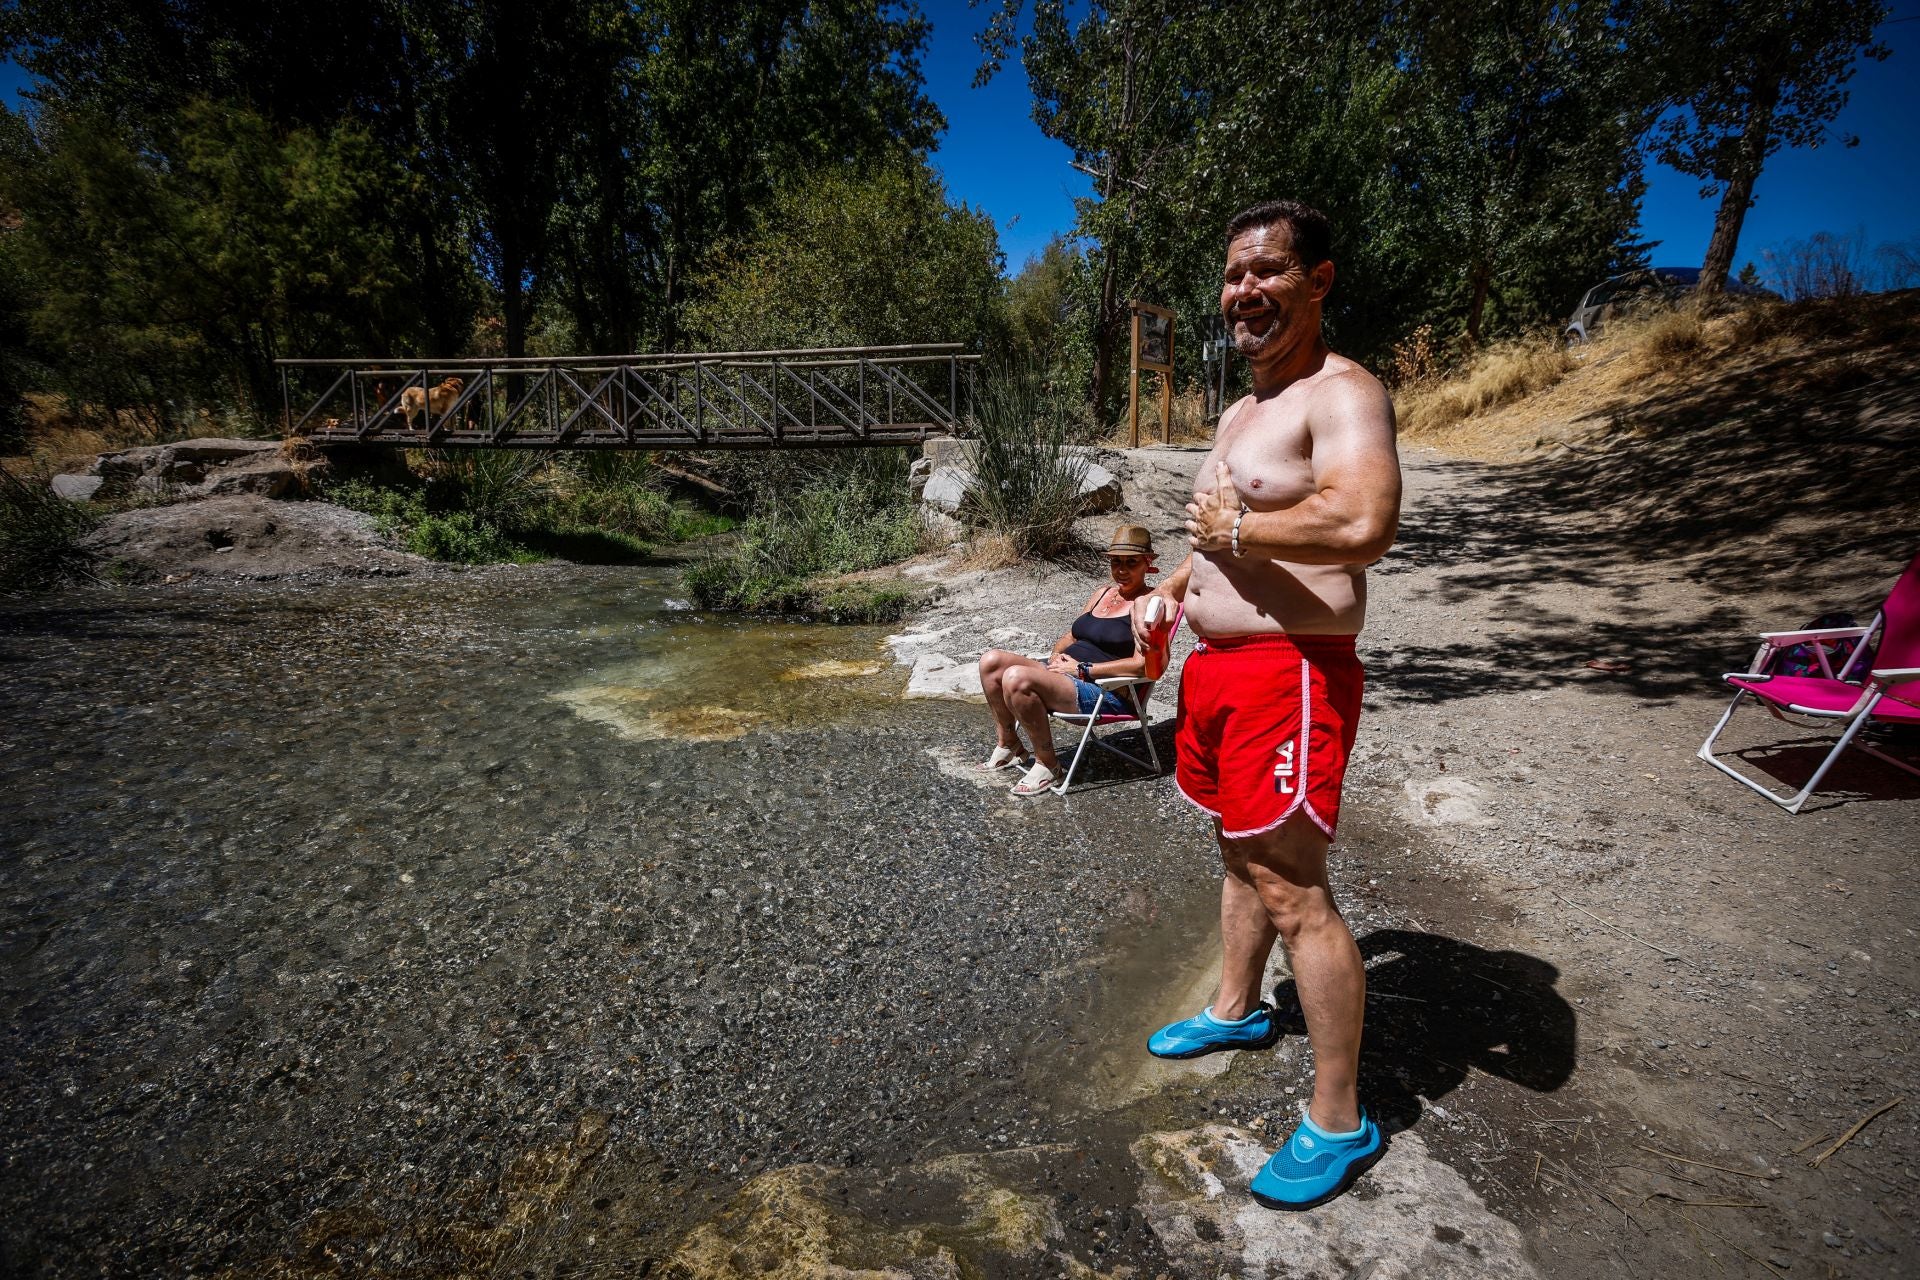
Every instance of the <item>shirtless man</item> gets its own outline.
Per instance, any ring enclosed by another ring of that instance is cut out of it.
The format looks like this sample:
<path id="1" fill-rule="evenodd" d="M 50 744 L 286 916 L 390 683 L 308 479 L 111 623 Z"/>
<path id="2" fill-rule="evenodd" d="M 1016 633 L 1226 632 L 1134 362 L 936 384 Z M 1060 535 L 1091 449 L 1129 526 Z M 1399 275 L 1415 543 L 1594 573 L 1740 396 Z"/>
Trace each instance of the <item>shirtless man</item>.
<path id="1" fill-rule="evenodd" d="M 1334 281 L 1328 219 L 1304 205 L 1283 201 L 1257 205 L 1230 220 L 1221 304 L 1237 349 L 1251 367 L 1254 390 L 1224 414 L 1186 510 L 1190 557 L 1156 591 L 1181 601 L 1200 642 L 1184 667 L 1179 702 L 1176 781 L 1185 798 L 1211 815 L 1225 867 L 1221 905 L 1223 971 L 1214 1005 L 1153 1035 L 1150 1052 L 1179 1058 L 1275 1043 L 1281 1031 L 1259 988 L 1276 938 L 1286 944 L 1314 1056 L 1315 1086 L 1302 1124 L 1253 1181 L 1252 1195 L 1270 1208 L 1302 1209 L 1338 1196 L 1384 1152 L 1384 1135 L 1359 1107 L 1356 1086 L 1365 989 L 1363 960 L 1327 886 L 1327 856 L 1337 820 L 1341 784 L 1361 705 L 1363 673 L 1354 648 L 1365 614 L 1365 566 L 1384 555 L 1395 539 L 1401 488 L 1391 401 L 1380 383 L 1358 365 L 1329 351 L 1322 334 L 1322 305 Z"/>

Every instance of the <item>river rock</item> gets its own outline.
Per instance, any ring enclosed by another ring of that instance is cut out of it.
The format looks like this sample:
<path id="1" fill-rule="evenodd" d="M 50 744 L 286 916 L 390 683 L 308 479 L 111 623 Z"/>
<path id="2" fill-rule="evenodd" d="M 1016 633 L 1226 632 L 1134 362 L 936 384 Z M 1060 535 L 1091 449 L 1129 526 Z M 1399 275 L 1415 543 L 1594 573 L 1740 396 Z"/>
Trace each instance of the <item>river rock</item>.
<path id="1" fill-rule="evenodd" d="M 387 546 L 370 516 L 325 503 L 275 501 L 257 496 L 231 496 L 118 512 L 80 540 L 80 548 L 106 561 L 110 572 L 133 581 L 209 574 L 233 578 L 274 578 L 296 573 L 349 576 L 402 574 L 430 566 L 429 560 Z"/>
<path id="2" fill-rule="evenodd" d="M 1080 486 L 1081 510 L 1082 515 L 1102 514 L 1120 507 L 1124 500 L 1124 491 L 1119 478 L 1111 471 L 1097 463 L 1089 462 Z"/>
<path id="3" fill-rule="evenodd" d="M 944 515 L 957 516 L 968 492 L 977 482 L 970 465 L 971 457 L 955 448 L 944 451 L 943 456 L 954 456 L 960 460 L 945 463 L 924 458 L 916 466 L 930 465 L 924 480 L 919 483 L 917 494 L 924 506 Z M 1082 515 L 1102 514 L 1120 507 L 1124 501 L 1124 488 L 1117 474 L 1093 460 L 1093 450 L 1075 445 L 1067 451 L 1085 458 L 1085 469 L 1079 488 Z M 969 445 L 973 442 L 951 442 L 957 446 Z"/>
<path id="4" fill-rule="evenodd" d="M 965 700 L 984 699 L 977 663 L 960 661 L 943 653 L 929 652 L 915 657 L 905 697 L 910 698 L 935 698 Z"/>
<path id="5" fill-rule="evenodd" d="M 948 516 L 958 512 L 967 493 L 976 481 L 972 472 L 958 466 L 938 466 L 932 470 L 922 489 L 921 502 Z"/>
<path id="6" fill-rule="evenodd" d="M 1459 826 L 1480 828 L 1499 825 L 1485 814 L 1483 788 L 1465 779 L 1448 776 L 1409 779 L 1403 787 L 1402 812 L 1416 823 L 1427 826 Z"/>
<path id="7" fill-rule="evenodd" d="M 82 502 L 92 500 L 105 482 L 101 476 L 61 474 L 53 476 L 50 481 L 50 487 L 57 496 L 71 501 Z"/>
<path id="8" fill-rule="evenodd" d="M 1246 1189 L 1270 1151 L 1236 1126 L 1209 1125 L 1197 1129 L 1149 1134 L 1133 1143 L 1132 1154 L 1142 1173 L 1142 1209 L 1179 1276 L 1365 1276 L 1370 1280 L 1542 1280 L 1527 1257 L 1520 1230 L 1492 1213 L 1458 1172 L 1431 1155 L 1422 1140 L 1411 1132 L 1395 1135 L 1387 1155 L 1346 1195 L 1318 1208 L 1294 1214 L 1270 1211 L 1251 1199 Z"/>
<path id="9" fill-rule="evenodd" d="M 903 633 L 886 636 L 885 642 L 891 651 L 896 665 L 911 665 L 921 654 L 929 651 L 955 630 L 952 626 L 935 630 L 910 630 Z"/>
<path id="10" fill-rule="evenodd" d="M 101 479 L 100 496 L 117 497 L 140 493 L 183 498 L 202 498 L 245 493 L 273 499 L 300 490 L 315 463 L 290 457 L 279 442 L 212 438 L 127 449 L 98 456 L 88 473 Z"/>

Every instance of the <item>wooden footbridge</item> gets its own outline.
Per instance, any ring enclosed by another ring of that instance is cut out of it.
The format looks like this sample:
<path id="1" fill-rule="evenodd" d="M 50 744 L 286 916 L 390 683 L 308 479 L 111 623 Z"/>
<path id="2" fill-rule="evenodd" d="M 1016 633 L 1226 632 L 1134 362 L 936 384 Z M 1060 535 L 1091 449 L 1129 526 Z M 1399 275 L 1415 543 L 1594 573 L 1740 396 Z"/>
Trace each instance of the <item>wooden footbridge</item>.
<path id="1" fill-rule="evenodd" d="M 502 447 L 691 450 L 900 445 L 963 430 L 979 356 L 966 354 L 958 343 L 933 345 L 604 357 L 366 361 L 305 359 L 278 360 L 286 433 L 318 444 L 402 447 Z"/>

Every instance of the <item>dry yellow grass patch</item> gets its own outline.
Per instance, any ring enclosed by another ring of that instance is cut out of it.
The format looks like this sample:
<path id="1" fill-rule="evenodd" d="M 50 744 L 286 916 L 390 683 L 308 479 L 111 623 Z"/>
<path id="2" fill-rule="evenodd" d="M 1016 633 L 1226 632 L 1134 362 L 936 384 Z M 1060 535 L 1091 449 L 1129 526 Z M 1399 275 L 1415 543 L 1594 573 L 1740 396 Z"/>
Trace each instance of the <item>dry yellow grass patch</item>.
<path id="1" fill-rule="evenodd" d="M 1011 567 L 1022 561 L 1018 546 L 1012 537 L 1006 533 L 977 529 L 968 540 L 958 562 L 958 567 L 970 571 L 988 571 Z"/>
<path id="2" fill-rule="evenodd" d="M 1640 395 L 1637 384 L 1687 376 L 1705 366 L 1713 366 L 1748 346 L 1741 327 L 1753 325 L 1751 306 L 1714 317 L 1691 307 L 1648 311 L 1611 321 L 1600 340 L 1570 350 L 1546 337 L 1489 349 L 1452 376 L 1399 387 L 1393 395 L 1403 440 L 1482 460 L 1513 460 L 1544 447 L 1577 446 L 1601 426 L 1602 409 L 1626 395 Z"/>
<path id="3" fill-rule="evenodd" d="M 1575 365 L 1575 360 L 1557 340 L 1535 339 L 1496 346 L 1479 355 L 1463 372 L 1446 381 L 1430 382 L 1403 389 L 1394 397 L 1402 435 L 1415 443 L 1438 436 L 1459 423 L 1556 385 Z"/>

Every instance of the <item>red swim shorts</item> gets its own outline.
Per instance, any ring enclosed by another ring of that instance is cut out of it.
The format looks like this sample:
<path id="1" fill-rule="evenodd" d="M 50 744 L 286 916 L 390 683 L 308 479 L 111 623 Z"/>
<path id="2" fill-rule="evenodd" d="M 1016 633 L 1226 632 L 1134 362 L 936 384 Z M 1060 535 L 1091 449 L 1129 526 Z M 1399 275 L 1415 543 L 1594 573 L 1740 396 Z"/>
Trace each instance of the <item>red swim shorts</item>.
<path id="1" fill-rule="evenodd" d="M 1337 822 L 1342 785 L 1362 703 L 1364 672 L 1352 636 L 1255 635 L 1204 638 L 1186 661 L 1179 692 L 1176 783 L 1184 798 L 1220 820 L 1225 837 L 1246 837 L 1276 829 L 1304 804 L 1307 816 L 1331 838 Z"/>

